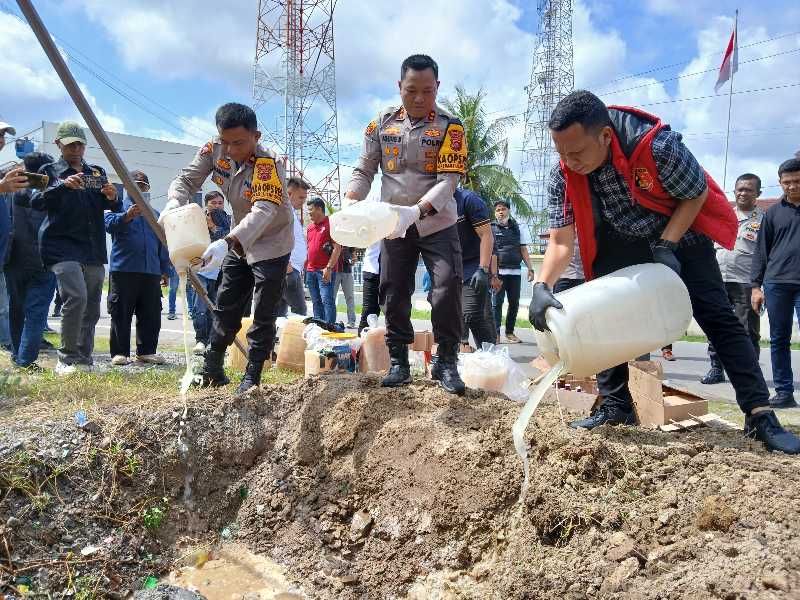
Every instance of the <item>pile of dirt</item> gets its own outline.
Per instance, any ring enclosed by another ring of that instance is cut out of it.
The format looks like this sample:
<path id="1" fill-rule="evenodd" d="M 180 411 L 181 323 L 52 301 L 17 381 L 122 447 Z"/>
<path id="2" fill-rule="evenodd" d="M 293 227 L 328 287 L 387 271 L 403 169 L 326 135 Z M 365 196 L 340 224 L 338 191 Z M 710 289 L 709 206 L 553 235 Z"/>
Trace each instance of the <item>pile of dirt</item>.
<path id="1" fill-rule="evenodd" d="M 63 556 L 92 545 L 101 547 L 72 569 L 95 578 L 103 595 L 121 595 L 140 586 L 144 574 L 162 574 L 182 552 L 180 548 L 228 537 L 288 568 L 287 574 L 312 599 L 530 598 L 779 598 L 800 595 L 800 475 L 795 458 L 769 454 L 736 431 L 701 430 L 674 435 L 620 426 L 581 433 L 565 428 L 553 403 L 543 403 L 530 427 L 531 485 L 520 502 L 522 470 L 511 441 L 511 427 L 520 407 L 497 395 L 469 391 L 464 398 L 448 395 L 427 381 L 399 389 L 382 389 L 372 376 L 331 375 L 231 398 L 208 395 L 192 398 L 185 432 L 188 452 L 178 451 L 179 406 L 93 415 L 98 429 L 67 445 L 82 462 L 55 478 L 59 498 L 37 507 L 30 495 L 8 486 L 0 464 L 0 547 L 3 584 L 22 567 L 36 578 L 36 562 L 48 561 L 50 577 L 33 581 L 43 589 L 64 589 Z M 74 435 L 75 424 L 51 423 L 0 436 L 0 457 L 52 452 L 48 441 Z M 95 452 L 91 449 L 121 442 L 123 455 L 136 455 L 140 467 L 132 476 Z M 159 527 L 146 527 L 142 517 L 145 507 L 162 506 L 166 517 Z M 48 464 L 56 470 L 63 464 L 57 451 Z"/>

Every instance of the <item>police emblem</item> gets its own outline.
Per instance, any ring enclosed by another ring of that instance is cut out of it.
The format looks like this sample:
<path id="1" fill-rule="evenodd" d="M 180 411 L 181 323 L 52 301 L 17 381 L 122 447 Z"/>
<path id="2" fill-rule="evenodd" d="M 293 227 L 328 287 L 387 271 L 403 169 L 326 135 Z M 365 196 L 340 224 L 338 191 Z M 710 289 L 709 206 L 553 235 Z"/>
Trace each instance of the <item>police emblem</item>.
<path id="1" fill-rule="evenodd" d="M 397 114 L 396 119 L 397 121 L 401 121 L 405 120 L 406 116 L 406 112 L 404 107 L 401 107 Z"/>
<path id="2" fill-rule="evenodd" d="M 368 136 L 372 134 L 377 128 L 377 122 L 373 120 L 369 124 L 365 130 L 365 136 Z"/>
<path id="3" fill-rule="evenodd" d="M 269 157 L 261 157 L 256 159 L 253 171 L 253 176 L 251 184 L 251 194 L 249 198 L 251 202 L 267 201 L 280 206 L 283 201 L 283 184 L 278 176 L 275 162 L 273 158 Z"/>
<path id="4" fill-rule="evenodd" d="M 219 175 L 215 173 L 212 177 L 212 182 L 221 187 L 224 183 L 224 179 Z"/>
<path id="5" fill-rule="evenodd" d="M 257 171 L 258 179 L 265 181 L 269 181 L 272 177 L 272 171 L 274 167 L 274 163 L 268 162 L 258 162 L 255 167 Z"/>
<path id="6" fill-rule="evenodd" d="M 464 132 L 463 130 L 454 130 L 450 132 L 450 141 L 452 150 L 456 152 L 460 152 L 463 146 Z"/>
<path id="7" fill-rule="evenodd" d="M 221 158 L 217 160 L 217 166 L 225 170 L 229 170 L 231 169 L 231 165 L 229 161 Z"/>
<path id="8" fill-rule="evenodd" d="M 396 163 L 395 162 L 393 159 L 390 159 L 387 163 L 387 170 L 392 171 L 394 171 Z"/>
<path id="9" fill-rule="evenodd" d="M 206 155 L 211 153 L 213 149 L 213 145 L 212 142 L 208 142 L 201 148 L 200 153 L 200 155 Z"/>
<path id="10" fill-rule="evenodd" d="M 424 136 L 427 137 L 439 137 L 441 134 L 441 130 L 437 129 L 429 129 L 424 132 Z"/>
<path id="11" fill-rule="evenodd" d="M 646 168 L 642 167 L 638 167 L 634 169 L 634 178 L 636 187 L 643 190 L 650 190 L 653 188 L 654 182 L 651 174 Z"/>

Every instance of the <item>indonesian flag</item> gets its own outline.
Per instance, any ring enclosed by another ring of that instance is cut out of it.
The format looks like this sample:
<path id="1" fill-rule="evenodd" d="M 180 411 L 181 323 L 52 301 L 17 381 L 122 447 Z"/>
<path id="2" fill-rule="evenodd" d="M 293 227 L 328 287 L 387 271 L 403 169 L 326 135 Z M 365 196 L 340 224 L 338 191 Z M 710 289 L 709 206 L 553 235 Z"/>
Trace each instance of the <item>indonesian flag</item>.
<path id="1" fill-rule="evenodd" d="M 738 40 L 737 25 L 735 24 L 728 43 L 719 72 L 718 79 L 715 86 L 715 92 L 718 92 L 721 86 L 725 84 L 738 70 Z"/>

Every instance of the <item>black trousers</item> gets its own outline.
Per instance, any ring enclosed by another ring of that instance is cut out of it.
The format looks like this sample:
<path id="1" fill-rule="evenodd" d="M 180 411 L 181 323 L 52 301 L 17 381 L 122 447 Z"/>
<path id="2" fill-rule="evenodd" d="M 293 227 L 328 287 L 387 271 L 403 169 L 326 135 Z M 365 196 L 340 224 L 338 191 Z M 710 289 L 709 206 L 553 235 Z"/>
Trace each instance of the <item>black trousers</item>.
<path id="1" fill-rule="evenodd" d="M 755 407 L 768 406 L 769 393 L 755 354 L 751 340 L 731 310 L 711 240 L 706 240 L 696 244 L 678 249 L 676 255 L 681 264 L 681 278 L 687 287 L 695 319 L 714 346 L 735 390 L 737 402 L 744 413 L 749 414 Z M 624 267 L 653 261 L 649 243 L 643 240 L 639 242 L 629 242 L 598 230 L 598 253 L 593 265 L 594 276 L 599 277 Z M 606 402 L 628 408 L 633 404 L 628 386 L 628 363 L 600 372 L 597 376 L 599 392 Z"/>
<path id="2" fill-rule="evenodd" d="M 554 293 L 558 293 L 576 287 L 586 282 L 584 279 L 575 279 L 561 278 L 556 281 L 553 290 Z"/>
<path id="3" fill-rule="evenodd" d="M 477 349 L 481 349 L 484 342 L 496 345 L 497 339 L 490 293 L 486 291 L 480 294 L 468 283 L 464 283 L 462 287 L 462 307 L 464 319 L 461 342 L 465 344 L 469 344 L 469 336 L 471 331 Z"/>
<path id="4" fill-rule="evenodd" d="M 415 276 L 420 255 L 431 277 L 432 283 L 431 296 L 432 312 L 431 316 L 434 339 L 437 344 L 458 344 L 461 338 L 462 320 L 461 290 L 463 271 L 461 247 L 456 225 L 424 237 L 419 236 L 416 226 L 412 225 L 408 230 L 405 237 L 382 241 L 379 296 L 386 313 L 387 334 L 386 339 L 388 344 L 411 344 L 414 340 L 414 331 L 411 321 L 412 295 L 415 289 Z"/>
<path id="5" fill-rule="evenodd" d="M 136 354 L 140 356 L 156 354 L 161 324 L 162 297 L 159 275 L 125 272 L 110 272 L 109 293 L 107 299 L 107 309 L 111 319 L 111 326 L 109 343 L 111 356 L 129 356 L 132 318 L 136 314 Z"/>
<path id="6" fill-rule="evenodd" d="M 379 316 L 381 311 L 380 306 L 379 294 L 380 276 L 381 275 L 367 272 L 362 272 L 362 311 L 358 328 L 359 333 L 368 326 L 367 321 L 368 315 L 373 314 Z"/>
<path id="7" fill-rule="evenodd" d="M 492 298 L 494 313 L 494 318 L 497 337 L 499 337 L 500 333 L 502 318 L 502 306 L 505 298 L 508 297 L 508 307 L 506 315 L 505 330 L 505 334 L 513 334 L 515 327 L 518 312 L 522 277 L 521 275 L 498 275 L 503 285 L 500 289 L 493 292 Z"/>
<path id="8" fill-rule="evenodd" d="M 744 328 L 752 341 L 756 357 L 760 356 L 760 315 L 752 309 L 751 300 L 751 293 L 753 286 L 748 284 L 732 282 L 725 282 L 724 285 L 727 296 L 734 314 Z M 708 353 L 713 367 L 722 369 L 722 364 L 713 344 L 708 344 Z"/>
<path id="9" fill-rule="evenodd" d="M 223 261 L 221 269 L 221 278 L 217 292 L 216 307 L 208 344 L 214 351 L 223 351 L 232 343 L 242 324 L 242 318 L 253 299 L 253 322 L 247 333 L 249 348 L 248 361 L 263 362 L 271 357 L 274 345 L 276 329 L 275 324 L 277 306 L 282 296 L 286 280 L 286 269 L 289 259 L 289 254 L 273 259 L 248 264 L 246 260 L 229 252 Z"/>

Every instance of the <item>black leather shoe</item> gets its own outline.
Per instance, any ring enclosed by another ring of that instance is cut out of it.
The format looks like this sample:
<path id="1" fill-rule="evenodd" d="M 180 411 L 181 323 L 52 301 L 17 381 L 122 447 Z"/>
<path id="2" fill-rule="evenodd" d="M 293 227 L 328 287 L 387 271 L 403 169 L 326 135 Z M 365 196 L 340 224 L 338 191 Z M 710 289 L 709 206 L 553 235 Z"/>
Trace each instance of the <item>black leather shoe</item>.
<path id="1" fill-rule="evenodd" d="M 700 384 L 716 384 L 721 383 L 726 381 L 725 375 L 723 370 L 717 367 L 712 366 L 705 376 L 700 380 Z"/>
<path id="2" fill-rule="evenodd" d="M 383 379 L 381 383 L 382 387 L 398 387 L 404 385 L 410 384 L 412 380 L 408 356 L 408 346 L 405 344 L 389 344 L 390 364 L 390 368 L 387 375 Z"/>
<path id="3" fill-rule="evenodd" d="M 464 395 L 466 387 L 457 370 L 457 344 L 439 344 L 436 357 L 434 357 L 431 372 L 431 378 L 439 382 L 441 387 L 449 393 L 460 395 Z"/>
<path id="4" fill-rule="evenodd" d="M 770 410 L 761 412 L 755 415 L 746 416 L 744 426 L 744 432 L 746 436 L 763 442 L 769 451 L 779 451 L 789 454 L 800 454 L 800 439 L 794 434 L 784 429 L 779 422 L 774 412 Z"/>
<path id="5" fill-rule="evenodd" d="M 770 407 L 779 409 L 788 408 L 792 408 L 799 407 L 792 393 L 784 392 L 776 392 L 776 394 L 769 399 Z"/>
<path id="6" fill-rule="evenodd" d="M 200 376 L 199 383 L 200 387 L 221 387 L 230 383 L 230 379 L 226 375 L 224 371 L 223 364 L 225 351 L 215 350 L 211 348 L 206 349 L 204 363 Z"/>
<path id="7" fill-rule="evenodd" d="M 263 366 L 263 362 L 258 362 L 248 361 L 243 378 L 236 390 L 236 394 L 241 394 L 254 387 L 258 387 L 260 383 Z"/>
<path id="8" fill-rule="evenodd" d="M 603 403 L 587 418 L 570 422 L 569 426 L 573 428 L 582 428 L 590 430 L 603 424 L 616 425 L 636 425 L 636 417 L 632 408 L 625 409 L 615 405 L 607 405 Z"/>

